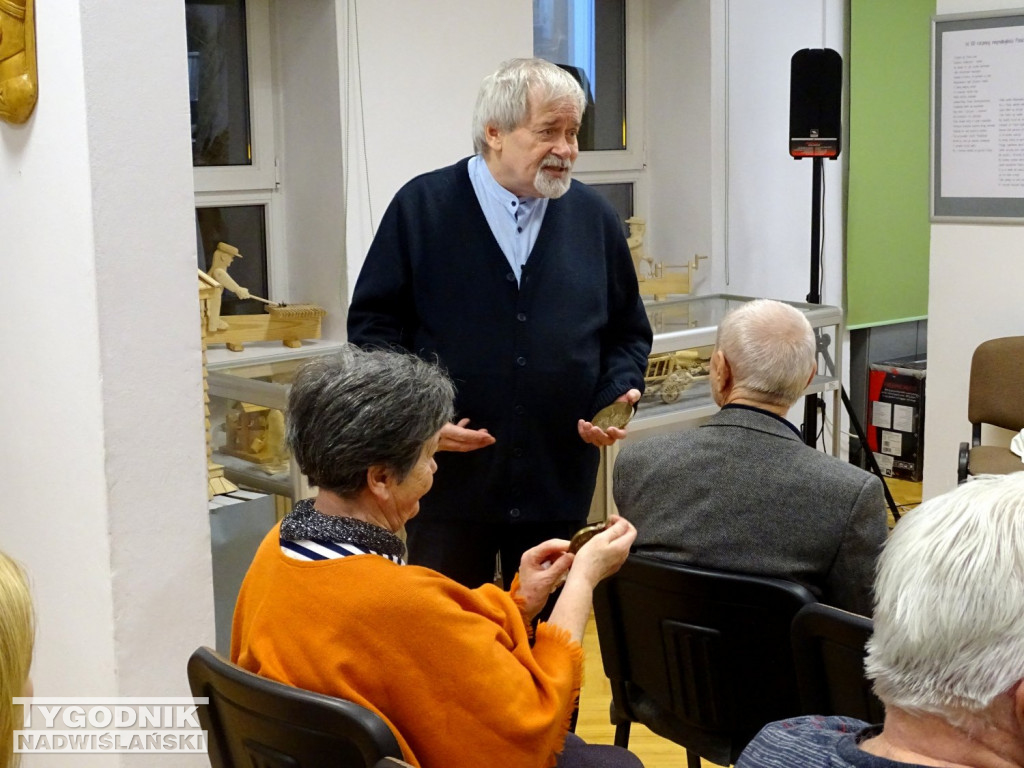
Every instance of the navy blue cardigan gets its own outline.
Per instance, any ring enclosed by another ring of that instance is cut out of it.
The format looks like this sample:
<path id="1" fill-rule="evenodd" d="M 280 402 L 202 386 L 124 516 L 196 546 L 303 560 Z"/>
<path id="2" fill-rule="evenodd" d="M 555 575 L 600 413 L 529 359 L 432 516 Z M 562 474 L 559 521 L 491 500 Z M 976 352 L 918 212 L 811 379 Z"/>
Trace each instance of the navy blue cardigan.
<path id="1" fill-rule="evenodd" d="M 399 191 L 385 213 L 356 284 L 348 318 L 349 341 L 364 346 L 399 346 L 429 360 L 440 360 L 456 384 L 456 418 L 470 418 L 469 428 L 487 428 L 497 441 L 493 446 L 467 453 L 438 453 L 434 488 L 420 501 L 423 519 L 470 519 L 489 522 L 583 520 L 589 510 L 599 458 L 598 449 L 581 441 L 575 426 L 631 388 L 641 389 L 652 337 L 628 248 L 616 212 L 597 193 L 576 181 L 563 197 L 549 201 L 542 227 L 518 285 L 476 198 L 464 159 L 455 165 L 416 177 Z"/>

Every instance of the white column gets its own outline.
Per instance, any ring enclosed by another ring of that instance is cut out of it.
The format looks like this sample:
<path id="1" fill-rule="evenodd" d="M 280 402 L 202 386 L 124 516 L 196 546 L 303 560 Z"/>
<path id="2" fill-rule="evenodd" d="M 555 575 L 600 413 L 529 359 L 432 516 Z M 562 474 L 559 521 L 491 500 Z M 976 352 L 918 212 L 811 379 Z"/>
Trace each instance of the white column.
<path id="1" fill-rule="evenodd" d="M 37 696 L 188 696 L 184 664 L 193 647 L 213 641 L 212 591 L 205 486 L 205 463 L 183 3 L 141 3 L 136 0 L 85 0 L 36 6 L 40 96 L 34 116 L 23 126 L 0 125 L 0 201 L 3 232 L 0 249 L 6 307 L 0 314 L 0 337 L 4 338 L 0 399 L 0 465 L 6 491 L 0 510 L 0 546 L 27 565 L 39 618 L 33 677 Z M 204 765 L 201 759 L 82 755 L 74 758 L 77 766 Z M 31 768 L 48 762 L 41 756 L 24 761 Z"/>

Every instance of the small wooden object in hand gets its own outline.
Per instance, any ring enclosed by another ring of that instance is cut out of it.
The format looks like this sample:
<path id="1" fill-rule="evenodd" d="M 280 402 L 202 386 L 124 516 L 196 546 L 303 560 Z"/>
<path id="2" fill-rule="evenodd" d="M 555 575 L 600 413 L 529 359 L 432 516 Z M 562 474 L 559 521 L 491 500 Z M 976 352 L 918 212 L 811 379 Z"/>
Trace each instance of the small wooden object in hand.
<path id="1" fill-rule="evenodd" d="M 591 422 L 594 425 L 599 427 L 604 430 L 613 427 L 621 429 L 625 427 L 633 416 L 634 410 L 633 404 L 619 400 L 600 410 L 593 418 Z"/>
<path id="2" fill-rule="evenodd" d="M 575 554 L 585 544 L 596 535 L 608 527 L 608 522 L 601 522 L 592 524 L 586 526 L 575 533 L 570 542 L 568 552 Z"/>

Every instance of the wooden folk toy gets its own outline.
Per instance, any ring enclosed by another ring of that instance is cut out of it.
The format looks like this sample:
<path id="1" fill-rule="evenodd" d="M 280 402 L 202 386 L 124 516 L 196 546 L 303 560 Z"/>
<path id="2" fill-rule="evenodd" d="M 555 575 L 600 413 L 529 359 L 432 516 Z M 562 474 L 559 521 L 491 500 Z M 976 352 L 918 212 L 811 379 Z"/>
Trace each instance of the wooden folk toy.
<path id="1" fill-rule="evenodd" d="M 0 119 L 15 124 L 25 123 L 34 110 L 38 96 L 38 81 L 35 38 L 34 9 L 35 0 L 0 0 Z"/>
<path id="2" fill-rule="evenodd" d="M 698 268 L 700 258 L 705 260 L 706 256 L 695 256 L 693 262 L 679 266 L 655 262 L 653 258 L 647 255 L 644 245 L 646 223 L 644 219 L 630 216 L 625 222 L 629 227 L 629 235 L 627 240 L 637 276 L 639 291 L 642 296 L 650 296 L 657 300 L 662 300 L 673 294 L 688 294 L 691 289 L 691 273 Z M 673 270 L 684 270 L 679 272 Z"/>
<path id="3" fill-rule="evenodd" d="M 202 364 L 206 446 L 208 469 L 208 498 L 237 490 L 237 487 L 224 476 L 224 467 L 212 460 L 212 430 L 210 418 L 206 336 L 208 327 L 211 302 L 220 287 L 214 280 L 201 271 L 197 269 L 200 307 L 200 322 L 202 342 Z"/>
<path id="4" fill-rule="evenodd" d="M 678 351 L 653 354 L 649 356 L 647 369 L 645 375 L 645 398 L 659 396 L 664 403 L 675 403 L 694 381 L 706 379 L 709 375 L 709 360 L 701 357 L 697 350 L 680 350 Z"/>
<path id="5" fill-rule="evenodd" d="M 214 295 L 209 302 L 209 311 L 206 319 L 207 343 L 224 343 L 230 351 L 242 351 L 245 342 L 280 340 L 286 347 L 301 347 L 302 339 L 321 338 L 321 320 L 327 311 L 314 304 L 285 305 L 251 294 L 248 289 L 238 284 L 227 271 L 233 259 L 243 257 L 234 246 L 220 242 L 214 252 L 207 277 L 216 286 Z M 253 299 L 264 304 L 268 314 L 222 316 L 220 312 L 222 294 L 226 288 L 242 299 Z"/>
<path id="6" fill-rule="evenodd" d="M 226 443 L 221 449 L 222 452 L 262 466 L 269 474 L 287 469 L 288 455 L 285 437 L 285 418 L 280 410 L 239 401 L 228 411 L 225 421 Z"/>

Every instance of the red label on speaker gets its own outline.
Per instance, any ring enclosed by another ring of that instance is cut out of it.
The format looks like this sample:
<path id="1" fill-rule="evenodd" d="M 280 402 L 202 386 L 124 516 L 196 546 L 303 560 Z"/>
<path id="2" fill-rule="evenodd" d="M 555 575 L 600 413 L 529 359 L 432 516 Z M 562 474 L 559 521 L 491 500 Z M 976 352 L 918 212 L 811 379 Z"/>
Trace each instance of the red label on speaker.
<path id="1" fill-rule="evenodd" d="M 790 155 L 797 158 L 802 157 L 837 157 L 839 153 L 839 141 L 836 139 L 808 139 L 790 138 Z"/>

